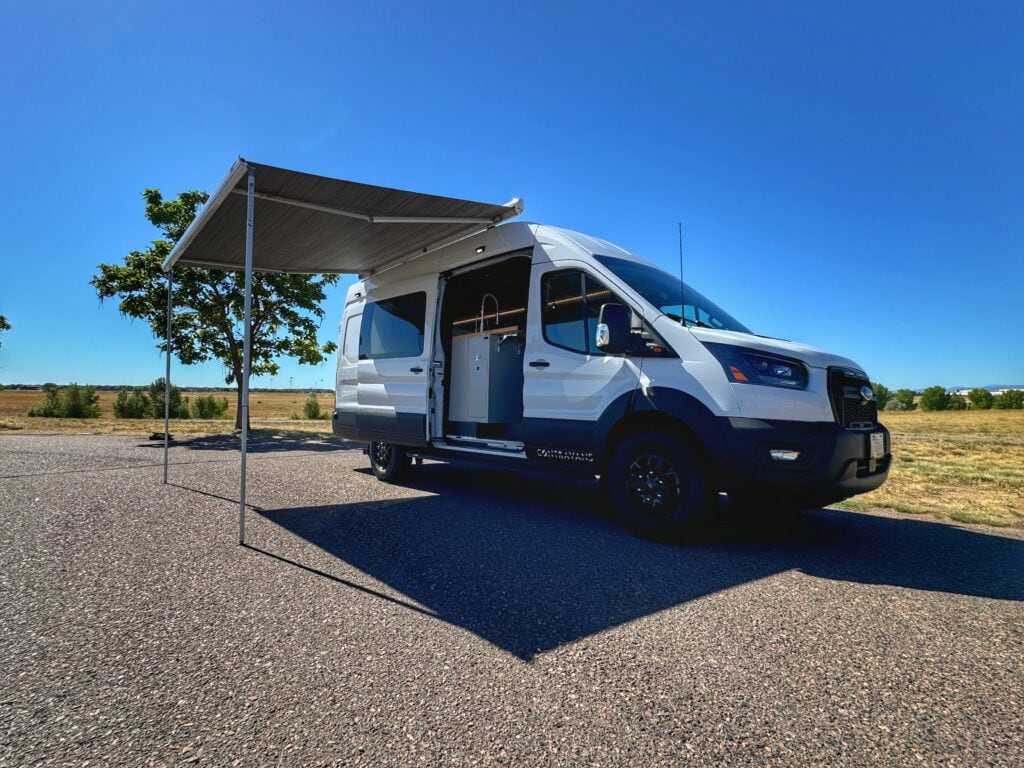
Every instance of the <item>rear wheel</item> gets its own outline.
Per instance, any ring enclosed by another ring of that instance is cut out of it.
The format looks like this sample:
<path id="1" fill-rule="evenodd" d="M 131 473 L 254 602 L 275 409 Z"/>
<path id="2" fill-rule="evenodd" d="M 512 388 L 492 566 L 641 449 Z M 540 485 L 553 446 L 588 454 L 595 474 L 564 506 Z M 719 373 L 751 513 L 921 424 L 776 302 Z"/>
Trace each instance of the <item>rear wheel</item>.
<path id="1" fill-rule="evenodd" d="M 625 439 L 614 451 L 609 465 L 608 489 L 617 516 L 632 530 L 640 536 L 660 540 L 676 540 L 695 533 L 708 521 L 712 507 L 712 497 L 706 466 L 697 453 L 678 436 L 659 432 L 643 432 Z"/>
<path id="2" fill-rule="evenodd" d="M 379 480 L 387 482 L 393 482 L 401 478 L 409 468 L 411 459 L 402 447 L 390 443 L 374 441 L 369 444 L 368 453 L 373 474 Z"/>

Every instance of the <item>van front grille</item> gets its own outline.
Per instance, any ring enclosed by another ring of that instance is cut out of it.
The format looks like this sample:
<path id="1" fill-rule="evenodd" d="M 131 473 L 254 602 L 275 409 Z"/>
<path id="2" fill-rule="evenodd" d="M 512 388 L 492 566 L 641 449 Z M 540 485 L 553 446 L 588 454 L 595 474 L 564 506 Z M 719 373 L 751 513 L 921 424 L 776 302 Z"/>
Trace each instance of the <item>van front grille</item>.
<path id="1" fill-rule="evenodd" d="M 860 389 L 865 386 L 870 387 L 870 382 L 865 376 L 848 369 L 830 368 L 828 373 L 829 377 L 829 393 L 832 406 L 836 419 L 842 426 L 852 429 L 871 429 L 877 425 L 877 406 L 874 400 L 865 401 L 860 394 Z"/>

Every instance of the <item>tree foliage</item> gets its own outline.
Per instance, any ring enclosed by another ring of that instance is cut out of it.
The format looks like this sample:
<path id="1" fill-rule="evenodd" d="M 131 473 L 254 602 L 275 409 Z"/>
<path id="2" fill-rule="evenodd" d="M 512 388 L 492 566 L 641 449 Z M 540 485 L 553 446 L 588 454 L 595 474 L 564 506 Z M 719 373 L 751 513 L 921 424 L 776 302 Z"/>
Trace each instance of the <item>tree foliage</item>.
<path id="1" fill-rule="evenodd" d="M 192 417 L 196 419 L 219 419 L 224 418 L 228 408 L 228 400 L 222 397 L 218 398 L 212 394 L 208 394 L 196 397 L 191 406 Z"/>
<path id="2" fill-rule="evenodd" d="M 98 418 L 100 414 L 99 399 L 94 387 L 72 383 L 62 388 L 52 383 L 44 384 L 44 402 L 29 409 L 28 416 L 33 417 L 72 418 Z"/>
<path id="3" fill-rule="evenodd" d="M 993 404 L 993 395 L 989 390 L 981 388 L 975 388 L 968 393 L 968 397 L 973 408 L 978 409 L 991 409 Z"/>
<path id="4" fill-rule="evenodd" d="M 905 410 L 912 410 L 916 407 L 914 402 L 915 394 L 912 390 L 903 388 L 896 391 L 892 397 L 903 405 Z"/>
<path id="5" fill-rule="evenodd" d="M 185 366 L 216 359 L 225 367 L 225 383 L 237 385 L 240 406 L 243 360 L 244 272 L 178 267 L 173 270 L 174 286 L 171 340 L 173 353 Z M 338 275 L 303 275 L 297 274 L 253 273 L 251 364 L 251 375 L 275 375 L 278 371 L 278 357 L 295 357 L 301 364 L 319 364 L 337 347 L 333 342 L 320 345 L 316 334 L 324 313 L 320 305 L 325 297 L 324 288 L 337 282 Z M 101 264 L 91 282 L 101 300 L 118 298 L 120 311 L 126 316 L 148 322 L 160 349 L 165 351 L 166 315 L 166 280 L 161 266 L 209 196 L 203 191 L 182 192 L 173 200 L 165 200 L 158 189 L 147 189 L 143 194 L 146 218 L 163 233 L 163 238 L 154 240 L 145 251 L 131 251 L 120 264 Z M 240 427 L 240 407 L 235 427 Z"/>
<path id="6" fill-rule="evenodd" d="M 966 398 L 958 394 L 950 394 L 948 397 L 947 410 L 966 410 L 968 406 Z"/>
<path id="7" fill-rule="evenodd" d="M 159 377 L 148 386 L 148 397 L 150 405 L 148 416 L 155 419 L 163 419 L 165 414 L 165 377 Z M 190 417 L 188 399 L 183 397 L 181 389 L 172 385 L 170 389 L 169 407 L 169 418 L 180 419 L 186 419 Z"/>
<path id="8" fill-rule="evenodd" d="M 871 388 L 874 393 L 876 404 L 878 410 L 884 410 L 892 396 L 892 393 L 889 388 L 879 382 L 871 382 Z"/>
<path id="9" fill-rule="evenodd" d="M 1024 390 L 1007 390 L 995 396 L 993 402 L 993 406 L 998 409 L 1019 409 L 1024 408 Z"/>
<path id="10" fill-rule="evenodd" d="M 113 410 L 115 418 L 124 419 L 141 419 L 149 417 L 151 408 L 150 401 L 145 391 L 138 386 L 130 390 L 126 389 L 119 390 L 114 403 Z"/>
<path id="11" fill-rule="evenodd" d="M 161 377 L 153 381 L 146 389 L 136 387 L 130 390 L 124 389 L 119 391 L 114 404 L 114 414 L 116 418 L 131 419 L 164 419 L 165 379 Z M 169 400 L 170 404 L 169 419 L 186 419 L 190 417 L 188 398 L 183 397 L 181 389 L 172 385 Z"/>
<path id="12" fill-rule="evenodd" d="M 920 404 L 921 409 L 925 411 L 941 411 L 949 409 L 950 397 L 943 386 L 932 386 L 924 390 L 921 395 Z"/>
<path id="13" fill-rule="evenodd" d="M 0 335 L 1 337 L 3 332 L 11 330 L 11 326 L 12 327 L 7 319 L 4 315 L 0 315 Z"/>

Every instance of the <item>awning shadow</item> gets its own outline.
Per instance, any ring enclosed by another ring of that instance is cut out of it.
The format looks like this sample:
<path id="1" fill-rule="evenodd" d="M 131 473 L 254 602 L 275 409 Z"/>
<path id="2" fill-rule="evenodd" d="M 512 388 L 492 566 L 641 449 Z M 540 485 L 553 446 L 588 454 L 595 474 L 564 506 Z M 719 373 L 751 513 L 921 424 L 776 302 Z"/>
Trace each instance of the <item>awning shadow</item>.
<path id="1" fill-rule="evenodd" d="M 663 609 L 794 568 L 823 578 L 1024 601 L 1024 545 L 1022 541 L 930 522 L 821 510 L 779 528 L 723 528 L 696 545 L 668 546 L 635 539 L 598 511 L 601 502 L 594 486 L 511 472 L 468 470 L 452 465 L 430 464 L 415 468 L 410 486 L 438 494 L 408 499 L 261 511 L 262 516 L 380 581 L 447 621 L 469 630 L 522 659 Z"/>
<path id="2" fill-rule="evenodd" d="M 362 449 L 364 444 L 345 440 L 328 435 L 297 432 L 274 432 L 266 430 L 260 430 L 250 436 L 247 443 L 247 452 L 253 454 L 285 453 L 298 451 L 313 452 L 331 452 L 341 450 Z M 171 440 L 171 448 L 184 448 L 195 451 L 236 452 L 240 451 L 240 440 L 237 435 L 227 434 L 189 437 Z M 162 440 L 140 442 L 138 447 L 160 449 L 164 449 Z"/>

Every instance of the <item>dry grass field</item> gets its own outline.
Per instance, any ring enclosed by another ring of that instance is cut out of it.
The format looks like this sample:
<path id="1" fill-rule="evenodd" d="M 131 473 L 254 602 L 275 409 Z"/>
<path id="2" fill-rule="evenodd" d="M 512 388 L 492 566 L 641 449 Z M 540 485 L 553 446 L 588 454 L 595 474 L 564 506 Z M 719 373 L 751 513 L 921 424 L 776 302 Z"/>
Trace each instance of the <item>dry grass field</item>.
<path id="1" fill-rule="evenodd" d="M 881 419 L 893 435 L 894 463 L 887 483 L 874 492 L 843 502 L 840 506 L 851 509 L 887 508 L 910 514 L 928 514 L 961 522 L 1024 527 L 1024 410 L 991 410 L 986 411 L 908 412 L 884 412 Z"/>
<path id="2" fill-rule="evenodd" d="M 847 509 L 887 508 L 910 514 L 923 514 L 961 522 L 1024 527 L 1024 411 L 993 411 L 885 412 L 882 420 L 892 433 L 895 458 L 888 482 L 878 490 L 840 504 Z M 26 417 L 27 409 L 42 400 L 42 391 L 2 390 L 0 394 L 0 434 L 16 432 L 82 434 L 143 434 L 162 430 L 162 422 L 113 419 L 114 392 L 99 392 L 103 418 L 84 420 L 39 419 Z M 292 414 L 302 415 L 305 392 L 254 392 L 251 397 L 253 429 L 271 434 L 295 432 L 330 433 L 329 421 L 290 420 Z M 171 430 L 176 435 L 222 433 L 232 430 L 235 408 L 232 393 L 223 393 L 230 401 L 228 421 L 173 420 Z M 333 394 L 320 393 L 318 399 L 322 412 L 329 413 L 333 407 Z"/>
<path id="3" fill-rule="evenodd" d="M 42 390 L 18 390 L 0 389 L 0 433 L 16 431 L 53 434 L 144 434 L 163 430 L 163 420 L 131 420 L 114 418 L 113 406 L 117 393 L 113 391 L 98 391 L 101 418 L 73 420 L 27 417 L 28 408 L 43 402 Z M 251 422 L 254 429 L 262 429 L 329 433 L 331 429 L 329 421 L 307 421 L 302 418 L 303 408 L 307 393 L 295 391 L 253 391 L 250 395 Z M 235 392 L 212 392 L 217 397 L 226 397 L 229 405 L 226 420 L 172 420 L 171 431 L 175 435 L 192 434 L 214 434 L 232 431 L 236 410 Z M 334 393 L 317 393 L 317 399 L 322 413 L 330 414 L 334 405 Z M 190 398 L 208 393 L 183 390 L 183 396 Z M 293 414 L 300 418 L 296 421 L 291 418 Z"/>

